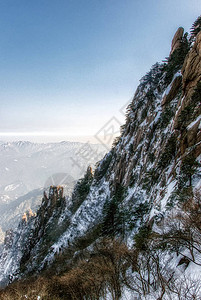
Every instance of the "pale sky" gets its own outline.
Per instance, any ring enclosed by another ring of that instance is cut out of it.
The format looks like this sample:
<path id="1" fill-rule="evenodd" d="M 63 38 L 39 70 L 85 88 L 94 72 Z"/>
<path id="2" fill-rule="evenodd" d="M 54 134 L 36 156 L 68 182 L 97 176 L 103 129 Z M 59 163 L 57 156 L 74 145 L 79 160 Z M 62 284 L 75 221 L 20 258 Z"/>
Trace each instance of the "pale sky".
<path id="1" fill-rule="evenodd" d="M 155 62 L 163 60 L 169 54 L 172 37 L 179 26 L 183 26 L 188 32 L 192 24 L 200 14 L 201 2 L 200 0 L 116 0 L 7 0 L 0 2 L 0 99 L 1 103 L 0 112 L 1 125 L 0 130 L 0 139 L 22 139 L 44 141 L 64 140 L 75 137 L 79 140 L 79 136 L 94 136 L 113 116 L 117 120 L 116 125 L 123 122 L 124 118 L 120 110 L 132 98 L 140 79 L 150 68 Z"/>

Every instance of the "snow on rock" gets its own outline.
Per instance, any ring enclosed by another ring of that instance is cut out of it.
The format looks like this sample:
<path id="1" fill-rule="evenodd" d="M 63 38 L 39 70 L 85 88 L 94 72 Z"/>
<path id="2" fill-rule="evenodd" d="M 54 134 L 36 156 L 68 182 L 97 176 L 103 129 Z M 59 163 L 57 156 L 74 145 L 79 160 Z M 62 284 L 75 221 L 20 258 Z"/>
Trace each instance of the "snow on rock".
<path id="1" fill-rule="evenodd" d="M 167 228 L 162 228 L 162 220 L 168 219 L 169 215 L 179 209 L 178 200 L 174 199 L 173 208 L 167 208 L 168 201 L 177 189 L 179 178 L 185 177 L 181 169 L 183 158 L 189 153 L 191 149 L 184 149 L 181 139 L 181 133 L 173 127 L 178 108 L 185 99 L 181 95 L 181 71 L 176 71 L 170 83 L 165 81 L 164 65 L 157 63 L 151 69 L 142 79 L 132 101 L 128 107 L 127 119 L 120 138 L 116 145 L 99 163 L 94 175 L 94 179 L 90 183 L 89 190 L 84 198 L 78 201 L 78 205 L 74 207 L 73 197 L 59 200 L 58 202 L 53 199 L 47 202 L 43 201 L 36 217 L 31 220 L 23 228 L 22 223 L 14 235 L 13 241 L 9 249 L 4 248 L 0 261 L 0 265 L 2 269 L 2 281 L 9 274 L 16 274 L 16 278 L 23 276 L 34 270 L 40 271 L 54 263 L 58 254 L 66 253 L 69 249 L 73 251 L 72 256 L 82 250 L 77 245 L 81 239 L 85 239 L 97 227 L 101 224 L 103 217 L 103 208 L 105 203 L 117 197 L 119 189 L 123 191 L 123 195 L 118 207 L 127 212 L 125 225 L 129 225 L 126 234 L 128 245 L 132 249 L 135 234 L 145 226 L 152 226 L 152 230 L 159 234 Z M 183 266 L 177 267 L 182 255 L 190 255 L 185 249 L 179 255 L 166 251 L 163 255 L 161 265 L 164 270 L 168 266 L 169 270 L 177 275 L 178 280 L 182 280 L 183 273 L 197 276 L 198 272 L 191 263 L 185 271 Z M 134 293 L 125 289 L 123 293 L 122 299 L 135 299 Z M 192 182 L 193 188 L 199 186 L 200 178 L 196 169 Z M 159 291 L 153 291 L 145 299 L 158 299 Z M 17 274 L 22 256 L 25 269 L 24 273 Z M 201 118 L 191 121 L 188 129 L 192 128 Z M 94 237 L 94 241 L 99 239 L 98 235 Z"/>
<path id="2" fill-rule="evenodd" d="M 200 115 L 195 119 L 197 120 L 195 120 L 189 124 L 187 128 L 188 130 L 192 128 L 193 126 L 199 122 L 200 122 L 201 118 L 201 115 Z"/>
<path id="3" fill-rule="evenodd" d="M 98 188 L 92 186 L 88 196 L 82 205 L 78 209 L 71 219 L 71 224 L 68 229 L 59 239 L 56 243 L 51 246 L 50 252 L 43 261 L 42 266 L 46 261 L 50 262 L 54 257 L 55 253 L 59 253 L 62 249 L 72 244 L 76 238 L 77 239 L 83 236 L 89 229 L 93 227 L 102 216 L 103 205 L 104 205 L 106 200 L 110 197 L 110 193 L 109 186 L 108 182 L 104 181 Z"/>

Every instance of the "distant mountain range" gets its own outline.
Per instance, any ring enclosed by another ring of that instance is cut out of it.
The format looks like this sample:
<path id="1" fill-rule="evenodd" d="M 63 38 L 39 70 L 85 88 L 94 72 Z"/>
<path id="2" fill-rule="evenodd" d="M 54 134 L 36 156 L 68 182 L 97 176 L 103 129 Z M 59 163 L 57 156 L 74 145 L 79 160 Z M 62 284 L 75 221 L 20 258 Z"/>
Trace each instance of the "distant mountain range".
<path id="1" fill-rule="evenodd" d="M 39 143 L 33 143 L 26 141 L 20 141 L 16 142 L 0 142 L 0 168 L 1 172 L 0 189 L 0 202 L 9 202 L 35 189 L 43 187 L 50 176 L 62 173 L 70 176 L 75 180 L 81 177 L 89 164 L 93 165 L 104 156 L 105 152 L 104 146 L 100 145 L 76 143 L 72 142 L 49 143 L 45 144 Z"/>
<path id="2" fill-rule="evenodd" d="M 88 165 L 93 165 L 103 157 L 106 151 L 103 145 L 63 141 L 58 143 L 34 143 L 27 141 L 4 142 L 0 140 L 0 168 L 1 172 L 0 187 L 0 211 L 1 215 L 0 226 L 3 231 L 17 224 L 24 211 L 30 208 L 35 209 L 40 204 L 41 200 L 42 190 L 52 184 L 58 184 L 62 183 L 66 187 L 65 194 L 68 194 L 71 190 L 75 181 L 84 175 Z M 3 235 L 0 233 L 0 240 Z"/>

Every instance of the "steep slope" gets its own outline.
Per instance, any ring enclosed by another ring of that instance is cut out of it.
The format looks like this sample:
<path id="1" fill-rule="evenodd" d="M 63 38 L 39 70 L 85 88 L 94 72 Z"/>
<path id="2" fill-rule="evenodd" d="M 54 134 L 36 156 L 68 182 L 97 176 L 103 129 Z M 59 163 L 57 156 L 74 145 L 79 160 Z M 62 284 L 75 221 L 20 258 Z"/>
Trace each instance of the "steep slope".
<path id="1" fill-rule="evenodd" d="M 0 243 L 3 242 L 4 235 L 6 230 L 17 227 L 20 220 L 21 216 L 26 210 L 31 209 L 35 211 L 41 203 L 41 197 L 42 189 L 47 188 L 52 184 L 58 184 L 62 183 L 65 188 L 65 194 L 68 195 L 72 192 L 73 187 L 76 181 L 87 167 L 89 162 L 93 166 L 99 158 L 103 157 L 106 151 L 103 145 L 89 144 L 69 142 L 51 143 L 33 143 L 26 141 L 19 141 L 17 142 L 0 142 L 0 166 L 1 172 L 0 195 L 0 216 L 1 214 L 0 226 L 3 231 L 0 236 Z"/>
<path id="2" fill-rule="evenodd" d="M 0 205 L 0 213 L 1 217 L 0 224 L 1 227 L 4 232 L 8 229 L 15 228 L 17 227 L 21 219 L 23 213 L 28 210 L 31 209 L 36 212 L 41 203 L 41 195 L 43 191 L 42 187 L 41 189 L 37 189 L 30 192 L 25 195 L 18 198 L 16 200 L 9 203 L 5 203 Z"/>
<path id="3" fill-rule="evenodd" d="M 84 178 L 77 182 L 71 198 L 66 201 L 59 195 L 54 202 L 51 193 L 48 199 L 45 195 L 41 207 L 37 213 L 36 217 L 32 216 L 27 222 L 22 221 L 8 246 L 4 247 L 1 257 L 2 274 L 0 279 L 7 280 L 12 273 L 12 280 L 47 270 L 59 273 L 68 270 L 77 256 L 81 254 L 102 236 L 122 237 L 130 247 L 137 242 L 136 238 L 140 232 L 144 234 L 146 229 L 157 237 L 161 232 L 165 232 L 167 223 L 170 216 L 185 209 L 183 205 L 190 202 L 196 190 L 200 189 L 201 180 L 200 173 L 200 138 L 200 116 L 201 84 L 200 80 L 201 60 L 201 32 L 198 32 L 196 40 L 191 45 L 181 29 L 179 35 L 179 43 L 173 43 L 170 56 L 165 63 L 155 64 L 147 74 L 142 78 L 132 101 L 128 108 L 126 119 L 126 123 L 122 128 L 122 133 L 110 152 L 99 162 L 94 174 L 89 167 Z M 177 257 L 172 254 L 164 255 L 164 264 L 173 259 L 174 271 L 184 254 L 191 262 L 187 270 L 191 270 L 200 249 L 195 251 L 195 255 L 193 259 L 187 247 Z"/>
<path id="4" fill-rule="evenodd" d="M 0 213 L 1 217 L 0 222 L 0 226 L 3 230 L 2 234 L 6 232 L 6 230 L 11 229 L 16 229 L 21 219 L 23 213 L 29 210 L 30 209 L 35 212 L 36 212 L 41 204 L 42 198 L 41 200 L 41 196 L 44 190 L 48 190 L 49 189 L 40 188 L 32 191 L 8 203 L 4 203 L 0 204 Z M 66 196 L 70 196 L 72 194 L 73 188 L 76 182 L 76 181 L 71 180 L 70 175 L 69 178 L 68 184 L 63 184 L 64 190 Z M 63 179 L 66 175 L 65 173 L 61 173 L 61 175 Z M 51 181 L 51 180 L 50 180 L 49 185 L 50 187 Z M 66 177 L 66 181 L 67 183 L 67 179 Z M 1 244 L 1 239 L 0 242 Z"/>

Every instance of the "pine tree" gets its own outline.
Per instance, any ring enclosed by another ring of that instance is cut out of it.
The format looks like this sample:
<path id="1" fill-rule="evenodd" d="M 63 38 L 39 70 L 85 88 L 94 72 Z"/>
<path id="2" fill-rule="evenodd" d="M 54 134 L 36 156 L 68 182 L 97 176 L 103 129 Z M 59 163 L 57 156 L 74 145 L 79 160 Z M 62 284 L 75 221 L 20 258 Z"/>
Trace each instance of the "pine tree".
<path id="1" fill-rule="evenodd" d="M 123 186 L 119 184 L 116 189 L 116 191 L 113 197 L 110 201 L 107 201 L 105 205 L 103 210 L 104 218 L 102 226 L 102 234 L 107 236 L 114 237 L 115 235 L 119 235 L 124 236 L 125 232 L 125 228 L 126 212 L 122 203 L 124 192 L 124 188 Z"/>
<path id="2" fill-rule="evenodd" d="M 83 178 L 79 180 L 76 187 L 76 191 L 78 192 L 81 199 L 84 200 L 89 192 L 91 183 L 93 179 L 92 168 L 89 166 L 87 169 L 86 173 Z"/>
<path id="3" fill-rule="evenodd" d="M 191 39 L 193 40 L 201 30 L 201 16 L 199 16 L 193 24 L 190 31 L 191 35 Z"/>
<path id="4" fill-rule="evenodd" d="M 184 186 L 188 183 L 190 187 L 191 185 L 192 187 L 192 177 L 195 173 L 198 167 L 200 167 L 200 165 L 197 160 L 196 160 L 194 155 L 191 153 L 187 155 L 186 155 L 182 162 L 181 167 L 181 177 L 179 183 Z"/>

